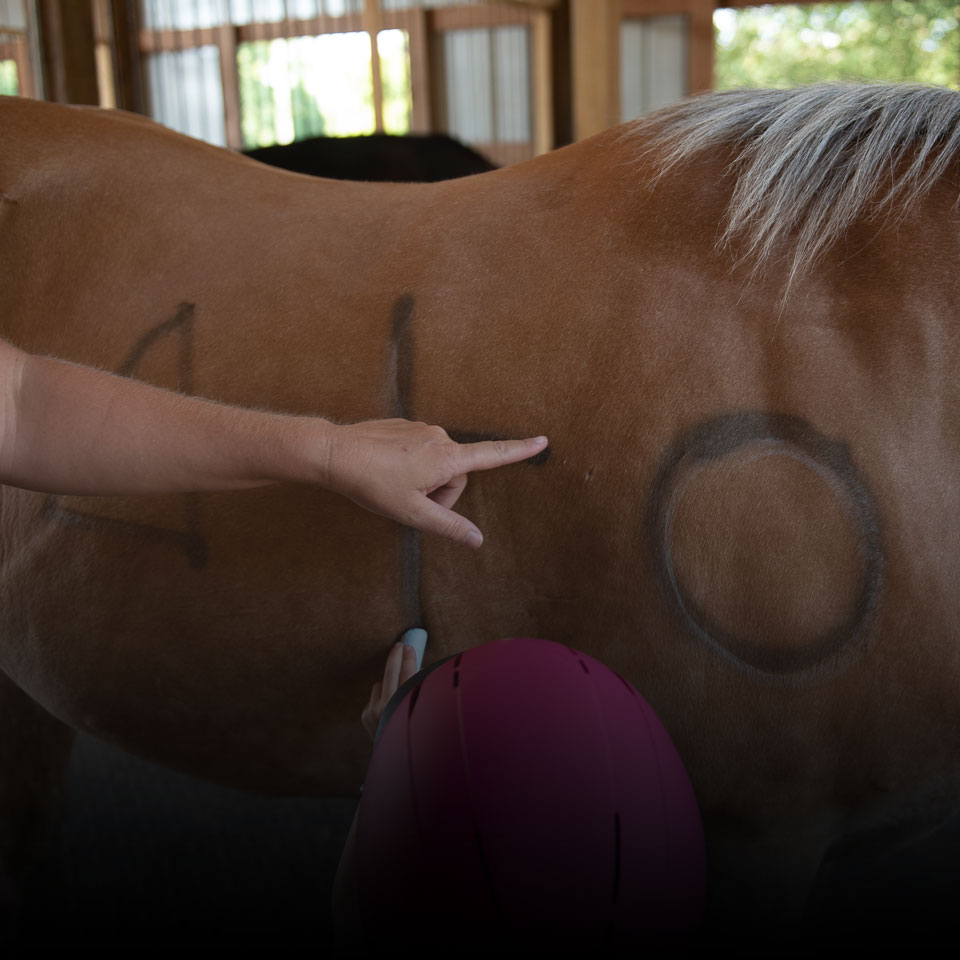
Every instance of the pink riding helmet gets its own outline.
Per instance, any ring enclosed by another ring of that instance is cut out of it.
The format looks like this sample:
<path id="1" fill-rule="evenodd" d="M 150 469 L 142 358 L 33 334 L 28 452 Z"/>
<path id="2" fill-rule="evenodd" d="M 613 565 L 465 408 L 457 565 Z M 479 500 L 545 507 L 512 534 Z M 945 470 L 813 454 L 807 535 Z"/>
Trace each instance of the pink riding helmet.
<path id="1" fill-rule="evenodd" d="M 702 918 L 705 891 L 705 850 L 698 805 L 685 769 L 662 723 L 634 687 L 602 663 L 565 645 L 541 639 L 516 638 L 490 642 L 428 667 L 402 686 L 385 714 L 368 771 L 358 815 L 356 845 L 358 894 L 362 925 L 369 942 L 396 943 L 413 929 L 450 945 L 508 935 L 569 942 L 693 933 Z"/>

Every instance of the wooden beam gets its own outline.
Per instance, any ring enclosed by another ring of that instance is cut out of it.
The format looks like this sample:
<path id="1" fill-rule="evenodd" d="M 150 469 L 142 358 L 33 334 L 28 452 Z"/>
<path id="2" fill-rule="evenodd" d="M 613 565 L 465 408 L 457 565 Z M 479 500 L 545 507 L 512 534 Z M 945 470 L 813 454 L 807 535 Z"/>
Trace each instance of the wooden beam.
<path id="1" fill-rule="evenodd" d="M 554 148 L 571 143 L 573 139 L 572 94 L 572 43 L 570 33 L 570 0 L 565 0 L 552 14 L 552 59 L 551 80 L 553 87 L 553 102 Z"/>
<path id="2" fill-rule="evenodd" d="M 381 27 L 381 19 L 379 5 L 379 0 L 364 0 L 363 15 L 364 30 L 368 33 L 371 52 L 371 67 L 373 100 L 375 119 L 375 130 L 379 133 L 384 132 L 383 111 L 383 94 L 381 68 L 378 47 L 378 38 Z"/>
<path id="3" fill-rule="evenodd" d="M 621 17 L 626 18 L 641 18 L 655 16 L 679 15 L 688 14 L 697 0 L 621 0 Z M 788 2 L 795 2 L 795 0 L 788 0 Z M 724 2 L 724 6 L 730 5 Z"/>
<path id="4" fill-rule="evenodd" d="M 114 52 L 114 43 L 110 5 L 110 0 L 92 0 L 93 23 L 95 47 L 95 59 L 99 96 L 99 105 L 104 108 L 114 109 L 117 105 L 117 89 Z"/>
<path id="5" fill-rule="evenodd" d="M 147 114 L 145 89 L 144 60 L 137 48 L 139 8 L 139 0 L 113 0 L 111 5 L 113 48 L 116 77 L 116 90 L 117 106 L 122 109 Z"/>
<path id="6" fill-rule="evenodd" d="M 552 40 L 552 14 L 545 9 L 534 13 L 531 27 L 532 39 L 531 47 L 532 51 L 533 137 L 535 154 L 547 153 L 554 148 L 553 85 Z"/>
<path id="7" fill-rule="evenodd" d="M 218 52 L 223 98 L 225 133 L 228 146 L 236 150 L 242 150 L 244 146 L 242 130 L 242 120 L 237 59 L 237 41 L 238 31 L 236 27 L 228 23 L 217 28 L 218 36 Z"/>
<path id="8" fill-rule="evenodd" d="M 430 97 L 430 106 L 433 131 L 448 131 L 449 121 L 449 113 L 445 95 L 446 58 L 442 36 L 436 25 L 436 8 L 425 11 L 427 27 L 427 47 L 429 59 Z"/>
<path id="9" fill-rule="evenodd" d="M 34 88 L 32 63 L 29 54 L 29 44 L 26 36 L 18 36 L 14 42 L 7 45 L 0 45 L 0 59 L 13 59 L 16 65 L 18 80 L 18 95 L 22 97 L 35 97 L 37 94 Z M 2 46 L 9 47 L 8 52 L 2 52 Z"/>
<path id="10" fill-rule="evenodd" d="M 688 95 L 710 90 L 714 87 L 714 72 L 715 38 L 713 22 L 713 15 L 716 8 L 715 0 L 687 0 L 689 7 L 688 11 L 687 88 Z"/>
<path id="11" fill-rule="evenodd" d="M 231 28 L 236 30 L 237 44 L 243 43 L 347 32 L 361 32 L 365 29 L 362 16 L 358 14 L 348 14 L 341 16 L 319 16 L 307 19 L 292 19 L 274 22 L 261 22 L 241 25 Z M 217 45 L 220 27 L 211 27 L 186 30 L 141 30 L 139 34 L 139 48 L 142 53 L 171 52 L 207 45 Z M 390 19 L 385 22 L 390 26 Z"/>
<path id="12" fill-rule="evenodd" d="M 528 25 L 535 12 L 528 8 L 517 6 L 505 6 L 492 4 L 437 8 L 432 11 L 434 29 L 440 31 L 515 25 Z"/>
<path id="13" fill-rule="evenodd" d="M 620 0 L 572 0 L 571 13 L 574 137 L 579 140 L 599 132 L 619 122 L 620 110 L 619 81 L 619 44 Z"/>
<path id="14" fill-rule="evenodd" d="M 100 99 L 94 50 L 93 12 L 91 3 L 81 3 L 74 0 L 41 0 L 38 10 L 40 21 L 42 45 L 41 55 L 48 99 L 61 103 L 98 105 Z"/>
<path id="15" fill-rule="evenodd" d="M 139 36 L 139 51 L 144 54 L 154 54 L 164 52 L 175 52 L 207 45 L 216 45 L 219 41 L 221 27 L 206 28 L 189 30 L 177 30 L 171 29 L 154 31 L 141 29 Z"/>
<path id="16" fill-rule="evenodd" d="M 408 10 L 408 16 L 399 28 L 407 30 L 409 41 L 411 91 L 411 117 L 410 124 L 412 133 L 428 133 L 432 131 L 433 108 L 432 104 L 431 85 L 432 58 L 430 52 L 430 40 L 427 11 L 420 7 Z"/>

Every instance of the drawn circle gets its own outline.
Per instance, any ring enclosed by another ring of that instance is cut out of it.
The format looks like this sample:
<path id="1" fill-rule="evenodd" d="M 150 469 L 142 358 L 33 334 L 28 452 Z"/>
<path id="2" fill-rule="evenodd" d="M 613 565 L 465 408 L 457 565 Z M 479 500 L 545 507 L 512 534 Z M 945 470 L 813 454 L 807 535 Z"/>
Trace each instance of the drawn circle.
<path id="1" fill-rule="evenodd" d="M 831 673 L 863 652 L 879 598 L 882 580 L 883 557 L 876 505 L 845 444 L 829 439 L 798 416 L 747 412 L 720 416 L 694 426 L 674 443 L 663 459 L 653 485 L 647 516 L 647 537 L 657 579 L 668 604 L 685 627 L 726 660 L 741 668 L 772 680 L 795 682 Z M 685 491 L 704 473 L 739 459 L 748 464 L 778 455 L 809 471 L 825 485 L 848 522 L 853 535 L 857 568 L 846 603 L 827 624 L 792 645 L 774 644 L 736 630 L 689 589 L 673 554 L 673 525 Z"/>

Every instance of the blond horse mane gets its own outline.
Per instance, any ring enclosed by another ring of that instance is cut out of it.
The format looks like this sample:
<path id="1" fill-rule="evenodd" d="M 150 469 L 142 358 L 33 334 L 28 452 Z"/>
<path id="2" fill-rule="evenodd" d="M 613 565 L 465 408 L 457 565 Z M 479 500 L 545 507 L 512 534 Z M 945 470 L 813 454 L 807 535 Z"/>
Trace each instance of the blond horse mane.
<path id="1" fill-rule="evenodd" d="M 654 134 L 643 154 L 656 153 L 656 178 L 707 150 L 730 147 L 735 151 L 731 169 L 735 184 L 719 243 L 722 247 L 741 240 L 742 257 L 759 269 L 781 243 L 788 243 L 791 257 L 788 287 L 857 221 L 903 216 L 943 175 L 960 154 L 960 91 L 916 84 L 862 85 L 823 84 L 780 90 L 735 90 L 711 93 L 687 99 L 632 123 L 624 136 Z"/>

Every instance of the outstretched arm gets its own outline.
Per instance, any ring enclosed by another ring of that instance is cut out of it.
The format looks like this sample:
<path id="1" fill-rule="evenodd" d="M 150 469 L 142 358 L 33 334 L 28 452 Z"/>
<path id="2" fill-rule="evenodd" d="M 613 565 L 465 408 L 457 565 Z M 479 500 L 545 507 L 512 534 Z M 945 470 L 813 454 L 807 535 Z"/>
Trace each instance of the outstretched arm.
<path id="1" fill-rule="evenodd" d="M 83 366 L 25 353 L 0 339 L 0 483 L 59 494 L 106 495 L 242 489 L 280 481 L 314 483 L 343 494 L 364 507 L 406 524 L 478 547 L 482 538 L 474 525 L 450 509 L 462 492 L 468 473 L 530 458 L 545 447 L 546 439 L 455 444 L 440 428 L 401 420 L 376 421 L 339 426 L 319 418 L 297 417 L 234 407 L 173 392 Z"/>

